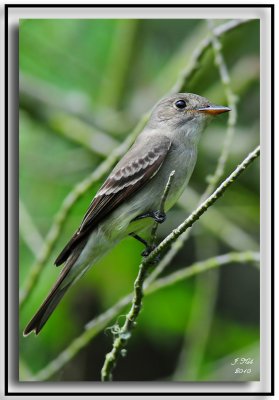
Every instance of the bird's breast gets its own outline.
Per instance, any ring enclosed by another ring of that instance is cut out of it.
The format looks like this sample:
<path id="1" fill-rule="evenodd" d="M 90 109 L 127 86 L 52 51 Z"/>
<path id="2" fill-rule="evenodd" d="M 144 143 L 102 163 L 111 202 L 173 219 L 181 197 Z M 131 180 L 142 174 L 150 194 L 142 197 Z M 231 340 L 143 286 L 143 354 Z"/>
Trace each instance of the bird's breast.
<path id="1" fill-rule="evenodd" d="M 170 209 L 175 203 L 183 192 L 191 176 L 196 162 L 197 154 L 197 150 L 195 145 L 185 145 L 181 144 L 174 147 L 169 153 L 167 162 L 163 165 L 162 170 L 159 171 L 158 176 L 158 180 L 161 180 L 161 197 L 169 177 L 173 169 L 175 172 L 166 202 L 166 210 Z"/>

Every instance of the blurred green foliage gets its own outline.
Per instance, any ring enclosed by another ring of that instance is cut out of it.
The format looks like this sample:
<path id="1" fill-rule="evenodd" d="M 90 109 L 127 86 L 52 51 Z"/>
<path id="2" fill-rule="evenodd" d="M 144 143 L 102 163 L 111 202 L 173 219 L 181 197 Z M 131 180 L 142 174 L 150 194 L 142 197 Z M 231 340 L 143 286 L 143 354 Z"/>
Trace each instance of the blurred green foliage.
<path id="1" fill-rule="evenodd" d="M 39 250 L 30 246 L 34 235 L 45 237 L 63 200 L 75 184 L 92 172 L 112 149 L 126 137 L 144 112 L 148 111 L 173 85 L 182 69 L 187 66 L 194 50 L 208 34 L 208 26 L 205 20 L 83 20 L 36 19 L 20 21 L 19 39 L 20 89 L 19 166 L 20 200 L 38 232 L 34 232 L 25 219 L 21 218 L 19 281 L 22 285 Z M 203 283 L 195 278 L 157 292 L 144 299 L 144 306 L 126 356 L 120 363 L 115 374 L 115 380 L 188 380 L 259 380 L 259 271 L 248 265 L 230 265 L 221 270 L 216 281 L 210 278 L 211 271 L 204 274 Z M 19 331 L 20 379 L 24 380 L 41 369 L 61 352 L 83 329 L 84 324 L 111 306 L 122 296 L 131 291 L 139 263 L 142 246 L 131 238 L 125 239 L 91 270 L 67 295 L 38 337 L 31 336 L 23 338 L 21 332 L 59 274 L 59 269 L 52 265 L 56 256 L 79 224 L 101 181 L 78 200 L 70 215 L 36 287 L 20 312 Z M 215 236 L 201 221 L 194 228 L 190 238 L 168 267 L 165 273 L 184 267 L 195 261 L 233 250 L 259 250 L 259 164 L 255 163 L 208 212 L 207 219 L 217 211 L 209 224 L 220 224 Z M 239 96 L 237 126 L 225 172 L 229 173 L 259 142 L 259 21 L 253 20 L 222 37 L 223 53 L 231 75 L 233 91 Z M 105 353 L 110 350 L 112 336 L 103 332 L 51 379 L 56 380 L 99 380 Z M 200 143 L 198 162 L 190 182 L 191 190 L 201 194 L 205 188 L 207 176 L 213 173 L 222 147 L 226 129 L 226 116 L 221 116 L 207 129 Z M 203 58 L 200 67 L 191 81 L 187 82 L 187 91 L 209 97 L 213 102 L 226 104 L 225 94 L 211 48 Z M 183 200 L 171 211 L 167 220 L 159 229 L 162 238 L 183 219 L 197 204 L 190 201 L 192 197 L 186 190 Z M 236 354 L 240 357 L 255 357 L 252 375 L 235 376 L 229 367 Z M 207 294 L 216 298 L 210 317 L 208 335 L 202 345 L 199 341 L 203 326 L 203 313 L 208 302 Z M 224 240 L 225 234 L 229 237 L 233 224 L 247 235 L 253 248 L 247 248 L 241 236 L 235 235 L 229 240 Z M 218 19 L 218 25 L 226 22 Z"/>

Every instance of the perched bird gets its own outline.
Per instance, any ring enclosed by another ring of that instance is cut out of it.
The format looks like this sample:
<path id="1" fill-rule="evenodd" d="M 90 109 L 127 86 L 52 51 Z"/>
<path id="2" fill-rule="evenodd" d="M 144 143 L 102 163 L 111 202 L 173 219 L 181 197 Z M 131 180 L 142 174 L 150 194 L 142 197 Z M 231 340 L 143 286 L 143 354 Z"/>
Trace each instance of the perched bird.
<path id="1" fill-rule="evenodd" d="M 165 215 L 158 211 L 161 198 L 171 172 L 175 172 L 165 206 L 167 212 L 178 199 L 184 190 L 195 166 L 197 155 L 197 146 L 201 133 L 213 116 L 229 111 L 228 107 L 214 105 L 205 98 L 195 94 L 187 93 L 178 93 L 163 99 L 157 103 L 153 109 L 149 120 L 145 127 L 129 150 L 112 171 L 93 199 L 78 229 L 54 262 L 58 266 L 65 263 L 64 267 L 51 291 L 35 315 L 24 330 L 24 336 L 33 331 L 38 334 L 68 289 L 99 259 L 118 242 L 126 236 L 130 235 L 146 243 L 139 235 L 144 230 L 151 226 L 154 219 L 159 222 L 164 222 Z"/>

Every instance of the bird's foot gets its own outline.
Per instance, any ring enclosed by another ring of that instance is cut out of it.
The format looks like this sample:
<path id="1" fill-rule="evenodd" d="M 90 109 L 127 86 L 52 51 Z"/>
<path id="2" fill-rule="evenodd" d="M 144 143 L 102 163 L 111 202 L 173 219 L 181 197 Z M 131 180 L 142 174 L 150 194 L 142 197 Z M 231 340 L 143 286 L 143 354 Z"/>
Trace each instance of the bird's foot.
<path id="1" fill-rule="evenodd" d="M 145 250 L 140 254 L 144 257 L 147 257 L 156 247 L 156 245 L 154 244 L 152 245 L 146 245 L 146 246 Z"/>
<path id="2" fill-rule="evenodd" d="M 147 257 L 156 247 L 156 245 L 155 244 L 149 245 L 147 241 L 142 238 L 138 235 L 133 232 L 132 233 L 128 234 L 145 245 L 145 250 L 140 254 L 144 257 Z M 155 264 L 160 260 L 160 256 L 159 255 L 154 259 L 153 263 Z"/>
<path id="3" fill-rule="evenodd" d="M 153 245 L 151 245 L 147 246 L 143 252 L 140 254 L 144 257 L 148 257 L 153 250 L 157 247 L 154 243 Z M 154 265 L 158 264 L 161 259 L 161 257 L 159 253 L 151 262 L 150 260 L 150 264 L 154 264 Z"/>
<path id="4" fill-rule="evenodd" d="M 134 221 L 149 217 L 154 219 L 156 222 L 161 224 L 162 223 L 166 220 L 166 214 L 163 212 L 159 210 L 155 210 L 157 211 L 153 211 L 143 214 L 142 214 L 134 218 L 133 221 Z"/>

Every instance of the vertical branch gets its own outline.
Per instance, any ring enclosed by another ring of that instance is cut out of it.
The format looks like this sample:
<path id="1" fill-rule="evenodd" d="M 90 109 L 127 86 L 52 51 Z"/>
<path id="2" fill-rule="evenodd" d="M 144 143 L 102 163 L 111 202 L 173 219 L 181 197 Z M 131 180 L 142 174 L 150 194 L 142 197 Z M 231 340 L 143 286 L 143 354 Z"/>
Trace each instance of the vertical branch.
<path id="1" fill-rule="evenodd" d="M 165 206 L 165 202 L 171 186 L 171 184 L 175 174 L 175 170 L 173 170 L 169 176 L 169 178 L 162 197 L 161 200 L 159 207 L 159 212 L 163 214 L 164 212 Z M 154 221 L 154 223 L 151 232 L 150 243 L 150 245 L 151 249 L 154 245 L 155 246 L 157 231 L 159 224 L 158 222 Z"/>
<path id="2" fill-rule="evenodd" d="M 119 358 L 120 354 L 125 355 L 124 348 L 131 336 L 131 332 L 134 327 L 142 306 L 143 291 L 145 278 L 151 263 L 145 262 L 142 262 L 139 268 L 139 272 L 134 284 L 134 295 L 130 311 L 126 316 L 124 324 L 117 334 L 113 344 L 112 350 L 106 355 L 104 364 L 101 373 L 102 381 L 108 381 L 112 380 L 112 372 L 116 365 Z M 163 213 L 164 211 L 165 203 L 174 177 L 175 171 L 172 171 L 169 177 L 160 202 L 159 210 Z M 151 245 L 154 244 L 158 227 L 158 223 L 155 221 L 152 228 L 151 237 Z"/>

